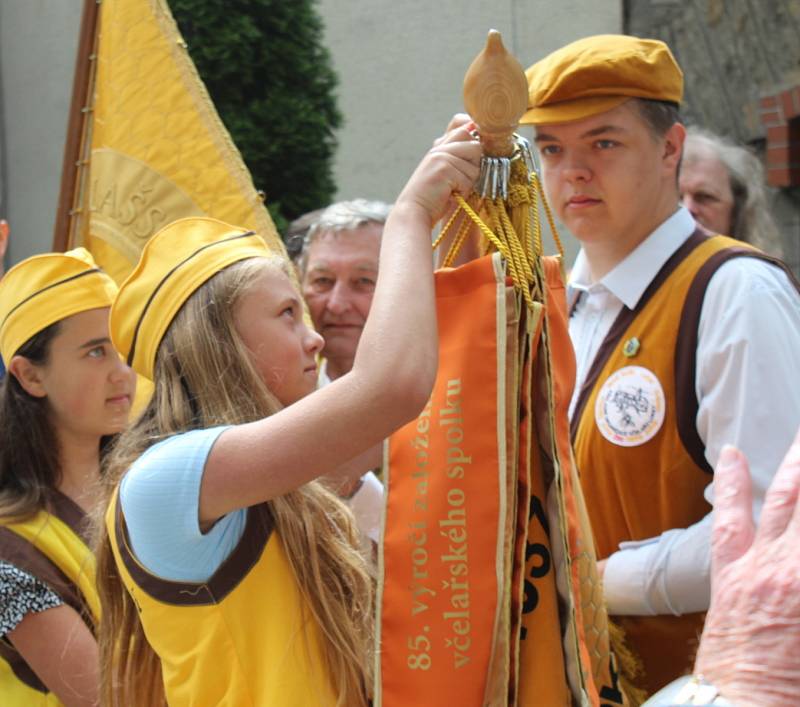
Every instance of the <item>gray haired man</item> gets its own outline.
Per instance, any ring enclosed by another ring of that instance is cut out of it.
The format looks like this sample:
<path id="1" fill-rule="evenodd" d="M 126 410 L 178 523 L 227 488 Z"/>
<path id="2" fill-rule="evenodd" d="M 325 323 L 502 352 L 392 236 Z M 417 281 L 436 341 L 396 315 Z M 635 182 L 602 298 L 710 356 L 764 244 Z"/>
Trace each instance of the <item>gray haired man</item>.
<path id="1" fill-rule="evenodd" d="M 378 261 L 382 231 L 391 206 L 379 201 L 356 200 L 335 203 L 326 208 L 307 232 L 300 262 L 303 295 L 308 305 L 314 325 L 325 341 L 322 353 L 325 360 L 320 372 L 320 385 L 344 375 L 351 369 L 360 337 L 370 309 L 378 270 Z"/>

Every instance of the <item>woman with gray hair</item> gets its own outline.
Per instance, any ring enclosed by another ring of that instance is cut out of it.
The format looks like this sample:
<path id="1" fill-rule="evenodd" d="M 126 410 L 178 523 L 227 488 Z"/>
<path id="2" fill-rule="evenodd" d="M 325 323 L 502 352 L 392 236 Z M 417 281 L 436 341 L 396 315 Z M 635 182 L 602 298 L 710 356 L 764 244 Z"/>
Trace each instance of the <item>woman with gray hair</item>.
<path id="1" fill-rule="evenodd" d="M 749 243 L 774 256 L 781 257 L 782 253 L 780 234 L 769 212 L 764 184 L 763 168 L 758 158 L 749 150 L 711 132 L 695 127 L 689 127 L 684 145 L 679 181 L 682 203 L 697 221 L 712 232 L 727 235 Z"/>

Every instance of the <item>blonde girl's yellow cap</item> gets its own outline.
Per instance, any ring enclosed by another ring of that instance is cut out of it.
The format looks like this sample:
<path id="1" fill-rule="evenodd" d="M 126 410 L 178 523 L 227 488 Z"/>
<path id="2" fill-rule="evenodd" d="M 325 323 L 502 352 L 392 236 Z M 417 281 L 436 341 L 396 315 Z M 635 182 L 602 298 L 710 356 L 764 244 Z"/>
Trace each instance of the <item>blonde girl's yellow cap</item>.
<path id="1" fill-rule="evenodd" d="M 238 261 L 255 257 L 268 257 L 272 254 L 262 237 L 251 231 L 208 217 L 189 217 L 170 223 L 152 237 L 145 246 L 137 266 L 122 284 L 111 309 L 110 324 L 111 335 L 114 345 L 126 361 L 137 373 L 152 381 L 158 347 L 172 320 L 186 301 L 197 289 L 218 272 Z"/>
<path id="2" fill-rule="evenodd" d="M 23 344 L 36 334 L 54 323 L 74 314 L 93 309 L 111 306 L 118 288 L 113 280 L 97 266 L 89 252 L 82 247 L 63 253 L 48 253 L 31 257 L 19 263 L 9 270 L 0 282 L 0 354 L 7 364 Z"/>

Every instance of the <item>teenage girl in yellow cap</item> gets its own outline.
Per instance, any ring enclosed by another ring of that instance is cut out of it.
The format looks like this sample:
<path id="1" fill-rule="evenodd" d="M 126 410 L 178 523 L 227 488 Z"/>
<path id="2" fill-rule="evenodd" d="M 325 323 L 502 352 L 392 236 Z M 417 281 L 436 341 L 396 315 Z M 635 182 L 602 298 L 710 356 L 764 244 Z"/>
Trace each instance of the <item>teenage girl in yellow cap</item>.
<path id="1" fill-rule="evenodd" d="M 112 339 L 137 372 L 155 381 L 154 395 L 139 421 L 120 438 L 109 467 L 109 484 L 121 478 L 106 515 L 107 537 L 100 548 L 98 572 L 104 617 L 100 636 L 104 700 L 113 705 L 270 705 L 366 705 L 371 684 L 374 591 L 350 511 L 315 478 L 371 467 L 362 454 L 423 409 L 436 376 L 437 344 L 430 239 L 432 225 L 443 214 L 453 189 L 468 194 L 478 173 L 480 146 L 463 127 L 445 137 L 426 156 L 398 198 L 385 228 L 381 250 L 381 269 L 370 314 L 352 371 L 321 390 L 315 390 L 321 337 L 305 325 L 300 297 L 287 274 L 289 265 L 270 254 L 259 235 L 211 219 L 191 218 L 172 223 L 149 241 L 134 272 L 122 286 L 111 315 Z"/>
<path id="2" fill-rule="evenodd" d="M 101 444 L 126 425 L 135 383 L 134 376 L 112 347 L 108 326 L 109 308 L 117 289 L 112 280 L 98 269 L 87 251 L 78 249 L 65 253 L 52 253 L 29 258 L 10 270 L 0 284 L 0 353 L 9 369 L 0 387 L 0 646 L 0 701 L 4 705 L 96 705 L 98 692 L 97 645 L 93 634 L 100 604 L 94 584 L 94 558 L 88 546 L 86 513 L 98 490 Z"/>

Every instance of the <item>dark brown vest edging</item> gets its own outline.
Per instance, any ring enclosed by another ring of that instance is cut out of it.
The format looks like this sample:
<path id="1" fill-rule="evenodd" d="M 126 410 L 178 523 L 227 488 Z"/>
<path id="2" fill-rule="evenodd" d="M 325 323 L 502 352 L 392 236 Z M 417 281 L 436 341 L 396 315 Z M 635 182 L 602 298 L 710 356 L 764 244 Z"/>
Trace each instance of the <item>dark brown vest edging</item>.
<path id="1" fill-rule="evenodd" d="M 233 551 L 207 581 L 198 583 L 165 580 L 150 573 L 137 561 L 132 552 L 121 508 L 120 498 L 116 496 L 115 525 L 117 548 L 126 569 L 135 583 L 151 597 L 163 603 L 180 606 L 193 606 L 218 604 L 244 579 L 260 558 L 272 533 L 274 524 L 268 504 L 262 504 L 248 508 L 244 532 Z"/>
<path id="2" fill-rule="evenodd" d="M 695 382 L 697 365 L 696 354 L 699 331 L 699 325 L 703 302 L 709 281 L 721 265 L 734 258 L 743 257 L 756 258 L 777 266 L 786 274 L 790 281 L 800 294 L 800 284 L 791 271 L 783 262 L 776 258 L 748 248 L 727 248 L 712 255 L 699 269 L 688 290 L 681 317 L 675 352 L 675 380 L 676 390 L 684 391 L 684 394 L 676 396 L 676 421 L 680 438 L 685 448 L 695 463 L 706 472 L 714 473 L 705 456 L 705 446 L 697 431 L 696 421 L 699 405 L 695 389 Z"/>
<path id="3" fill-rule="evenodd" d="M 600 374 L 618 343 L 633 321 L 663 284 L 687 256 L 697 247 L 707 240 L 708 236 L 698 228 L 692 235 L 669 257 L 645 290 L 634 309 L 630 309 L 624 305 L 598 350 L 580 390 L 571 422 L 571 438 L 575 441 L 580 420 L 588 400 Z M 570 317 L 574 312 L 580 299 L 577 297 L 570 310 Z"/>
<path id="4" fill-rule="evenodd" d="M 692 281 L 682 308 L 675 352 L 675 390 L 684 392 L 676 397 L 676 422 L 680 439 L 695 464 L 708 473 L 714 473 L 705 457 L 705 446 L 696 430 L 696 420 L 699 404 L 695 391 L 696 355 L 700 316 L 705 295 L 709 281 L 722 264 L 736 257 L 750 257 L 759 259 L 779 267 L 787 276 L 800 293 L 800 284 L 786 265 L 778 259 L 747 247 L 731 247 L 716 252 L 701 266 Z M 633 310 L 624 306 L 598 350 L 580 391 L 571 423 L 571 438 L 575 440 L 583 411 L 600 374 L 625 332 L 655 293 L 680 264 L 694 249 L 713 236 L 698 228 L 665 263 L 651 282 Z M 576 298 L 570 310 L 570 317 L 574 312 L 580 298 Z"/>
<path id="5" fill-rule="evenodd" d="M 65 604 L 77 612 L 90 630 L 94 633 L 95 629 L 92 617 L 80 588 L 67 577 L 50 558 L 23 537 L 6 527 L 0 527 L 0 558 L 48 586 Z M 77 504 L 59 491 L 52 491 L 48 496 L 49 512 L 57 517 L 88 545 L 88 518 Z M 32 689 L 44 694 L 50 693 L 48 689 L 5 636 L 0 641 L 0 657 L 6 661 L 17 679 Z"/>

